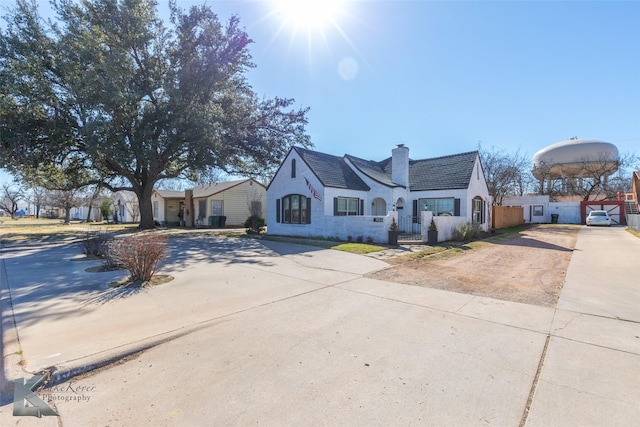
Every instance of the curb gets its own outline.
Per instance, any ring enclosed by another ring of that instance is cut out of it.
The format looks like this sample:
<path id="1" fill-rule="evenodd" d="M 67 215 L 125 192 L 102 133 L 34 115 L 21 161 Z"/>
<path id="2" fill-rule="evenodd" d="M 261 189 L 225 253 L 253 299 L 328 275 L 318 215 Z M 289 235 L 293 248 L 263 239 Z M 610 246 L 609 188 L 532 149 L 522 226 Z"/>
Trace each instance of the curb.
<path id="1" fill-rule="evenodd" d="M 220 318 L 207 320 L 195 325 L 185 326 L 179 329 L 159 334 L 152 337 L 144 338 L 135 342 L 123 345 L 68 361 L 64 362 L 59 365 L 54 365 L 39 371 L 46 372 L 50 375 L 46 386 L 53 386 L 67 381 L 72 378 L 103 368 L 122 362 L 126 359 L 157 346 L 163 344 L 199 330 L 205 329 L 215 322 L 221 320 Z"/>

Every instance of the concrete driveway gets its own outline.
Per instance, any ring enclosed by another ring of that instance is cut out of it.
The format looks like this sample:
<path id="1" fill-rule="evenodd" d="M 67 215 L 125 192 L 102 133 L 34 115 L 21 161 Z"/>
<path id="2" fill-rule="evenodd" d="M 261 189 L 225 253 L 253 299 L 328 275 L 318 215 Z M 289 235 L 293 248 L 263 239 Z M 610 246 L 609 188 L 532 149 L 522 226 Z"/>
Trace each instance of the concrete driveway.
<path id="1" fill-rule="evenodd" d="M 640 242 L 621 229 L 581 229 L 558 310 L 366 279 L 361 275 L 387 266 L 374 258 L 296 245 L 240 239 L 193 238 L 172 240 L 172 257 L 162 273 L 174 275 L 174 282 L 135 293 L 105 289 L 104 283 L 122 273 L 85 273 L 88 262 L 72 261 L 79 249 L 70 247 L 48 247 L 3 251 L 3 287 L 11 290 L 13 314 L 3 310 L 5 356 L 17 345 L 10 319 L 15 319 L 28 373 L 55 365 L 59 377 L 165 342 L 142 353 L 137 359 L 76 382 L 99 389 L 88 402 L 55 401 L 64 425 L 137 425 L 150 422 L 159 425 L 318 425 L 633 425 L 640 419 L 638 381 L 640 377 L 640 330 L 637 319 L 602 315 L 603 306 L 611 313 L 635 313 L 639 303 L 632 265 L 619 267 L 621 285 L 595 300 L 589 290 L 594 284 L 579 276 L 584 269 L 607 269 L 590 257 L 594 247 L 611 238 L 612 250 L 640 254 Z M 5 359 L 5 374 L 8 381 L 29 375 L 16 369 L 14 356 Z M 11 403 L 5 399 L 0 421 L 24 425 L 26 418 L 11 416 Z M 133 390 L 146 390 L 132 406 Z M 33 421 L 57 424 L 57 416 Z"/>

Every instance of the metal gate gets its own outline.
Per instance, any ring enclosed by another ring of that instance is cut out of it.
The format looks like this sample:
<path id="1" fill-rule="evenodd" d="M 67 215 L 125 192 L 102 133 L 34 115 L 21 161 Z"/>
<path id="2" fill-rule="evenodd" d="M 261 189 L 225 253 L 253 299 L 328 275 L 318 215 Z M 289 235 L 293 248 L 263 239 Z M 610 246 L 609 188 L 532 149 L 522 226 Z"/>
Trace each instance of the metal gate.
<path id="1" fill-rule="evenodd" d="M 422 232 L 421 221 L 420 217 L 407 215 L 403 216 L 399 216 L 398 221 L 399 232 L 398 241 L 422 241 Z"/>

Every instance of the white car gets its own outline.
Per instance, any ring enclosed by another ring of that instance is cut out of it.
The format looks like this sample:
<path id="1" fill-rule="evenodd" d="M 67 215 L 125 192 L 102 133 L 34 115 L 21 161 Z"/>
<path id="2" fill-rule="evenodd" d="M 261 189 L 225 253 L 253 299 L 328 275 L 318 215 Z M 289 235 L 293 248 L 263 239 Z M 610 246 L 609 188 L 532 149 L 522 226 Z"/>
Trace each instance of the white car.
<path id="1" fill-rule="evenodd" d="M 596 210 L 589 212 L 589 213 L 586 219 L 586 226 L 597 225 L 602 225 L 611 226 L 611 218 L 607 211 L 601 210 Z"/>

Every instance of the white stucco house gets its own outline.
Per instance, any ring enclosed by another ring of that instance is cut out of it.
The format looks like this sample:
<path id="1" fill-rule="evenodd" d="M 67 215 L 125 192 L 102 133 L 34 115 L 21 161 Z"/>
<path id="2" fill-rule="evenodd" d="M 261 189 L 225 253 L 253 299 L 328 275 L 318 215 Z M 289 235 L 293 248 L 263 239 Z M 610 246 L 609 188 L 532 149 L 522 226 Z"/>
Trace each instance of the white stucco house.
<path id="1" fill-rule="evenodd" d="M 117 215 L 118 222 L 123 223 L 136 223 L 140 221 L 140 213 L 138 197 L 133 191 L 125 190 L 114 192 L 113 197 L 114 211 Z"/>
<path id="2" fill-rule="evenodd" d="M 265 217 L 265 210 L 263 205 L 266 199 L 266 187 L 252 178 L 237 180 L 200 185 L 188 190 L 154 190 L 152 194 L 152 203 L 154 220 L 161 224 L 178 225 L 181 220 L 186 227 L 242 227 L 252 212 L 257 212 L 260 216 Z M 220 221 L 220 217 L 224 217 L 224 225 Z"/>
<path id="3" fill-rule="evenodd" d="M 399 223 L 401 233 L 418 235 L 421 240 L 426 233 L 425 219 L 433 216 L 438 226 L 440 241 L 447 240 L 456 226 L 466 222 L 479 224 L 484 231 L 489 230 L 491 201 L 477 151 L 429 159 L 413 160 L 409 158 L 409 148 L 401 144 L 392 150 L 392 156 L 382 161 L 365 160 L 351 155 L 336 156 L 293 146 L 267 188 L 268 234 L 280 235 L 336 237 L 343 240 L 360 237 L 378 242 L 386 242 L 389 228 L 394 218 Z"/>

